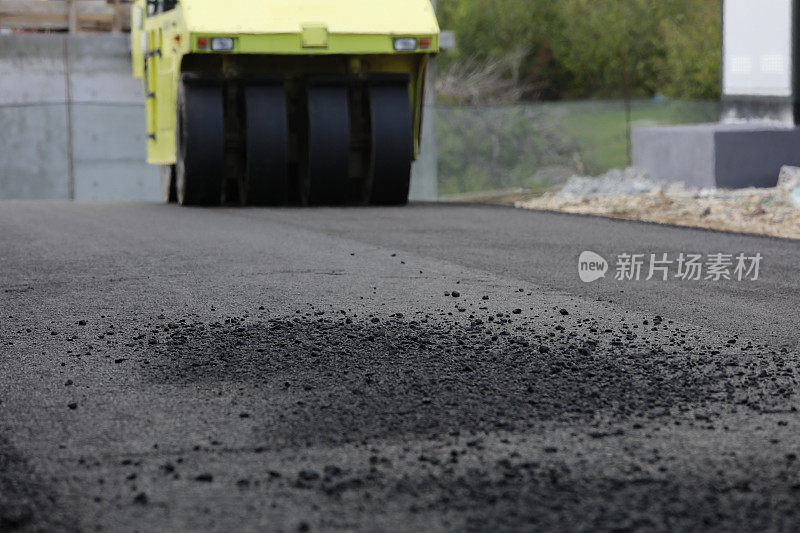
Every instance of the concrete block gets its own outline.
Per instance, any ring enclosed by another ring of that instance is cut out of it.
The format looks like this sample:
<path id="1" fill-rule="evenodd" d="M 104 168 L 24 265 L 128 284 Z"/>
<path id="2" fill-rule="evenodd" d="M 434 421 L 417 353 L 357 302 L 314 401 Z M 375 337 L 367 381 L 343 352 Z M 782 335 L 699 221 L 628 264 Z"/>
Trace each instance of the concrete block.
<path id="1" fill-rule="evenodd" d="M 632 154 L 633 166 L 644 169 L 654 178 L 671 181 L 679 181 L 697 187 L 715 187 L 714 150 L 714 130 L 716 125 L 695 125 L 691 126 L 652 127 L 634 128 L 632 135 Z"/>
<path id="2" fill-rule="evenodd" d="M 772 187 L 776 185 L 781 167 L 785 165 L 800 166 L 800 128 L 766 124 L 715 124 L 636 128 L 633 132 L 633 165 L 647 171 L 652 177 L 663 180 L 681 182 L 691 186 L 732 188 L 757 187 Z"/>

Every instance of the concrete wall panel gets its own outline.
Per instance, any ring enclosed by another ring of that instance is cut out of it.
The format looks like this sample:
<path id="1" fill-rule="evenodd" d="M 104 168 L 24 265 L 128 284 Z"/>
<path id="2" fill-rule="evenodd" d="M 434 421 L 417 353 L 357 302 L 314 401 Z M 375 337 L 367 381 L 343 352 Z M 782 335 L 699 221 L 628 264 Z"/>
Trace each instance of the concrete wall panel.
<path id="1" fill-rule="evenodd" d="M 102 34 L 69 35 L 68 50 L 71 96 L 73 101 L 79 103 L 87 102 L 98 103 L 132 103 L 141 104 L 144 100 L 142 81 L 132 77 L 129 39 L 128 35 Z"/>
<path id="2" fill-rule="evenodd" d="M 143 104 L 98 104 L 74 104 L 72 108 L 73 140 L 73 161 L 75 181 L 75 199 L 81 201 L 120 200 L 159 200 L 161 193 L 159 168 L 145 164 L 146 152 L 146 137 Z"/>
<path id="3" fill-rule="evenodd" d="M 0 131 L 4 132 L 0 146 L 0 198 L 31 199 L 69 199 L 69 170 L 67 150 L 67 119 L 66 106 L 62 104 L 51 104 L 34 106 L 28 105 L 5 107 L 0 105 Z"/>
<path id="4" fill-rule="evenodd" d="M 149 167 L 143 168 L 141 163 L 134 161 L 87 161 L 76 164 L 75 199 L 79 201 L 120 201 L 124 200 L 161 201 L 160 176 L 158 167 Z"/>
<path id="5" fill-rule="evenodd" d="M 159 169 L 145 164 L 145 117 L 141 82 L 131 77 L 128 35 L 0 35 L 0 126 L 6 135 L 0 146 L 0 198 L 34 198 L 92 200 L 158 200 L 160 196 Z"/>
<path id="6" fill-rule="evenodd" d="M 73 139 L 73 154 L 75 161 L 94 160 L 128 160 L 143 162 L 146 157 L 146 134 L 144 108 L 142 104 L 135 105 L 125 104 L 73 104 L 72 109 Z"/>
<path id="7" fill-rule="evenodd" d="M 59 35 L 36 35 L 17 34 L 13 35 L 0 35 L 0 99 L 0 105 L 54 103 L 66 101 L 65 57 L 65 38 Z"/>

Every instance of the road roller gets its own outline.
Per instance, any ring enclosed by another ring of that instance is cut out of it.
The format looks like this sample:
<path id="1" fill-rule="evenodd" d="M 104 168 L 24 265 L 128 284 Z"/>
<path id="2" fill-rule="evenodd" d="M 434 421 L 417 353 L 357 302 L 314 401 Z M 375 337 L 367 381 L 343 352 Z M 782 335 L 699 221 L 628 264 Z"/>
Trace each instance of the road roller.
<path id="1" fill-rule="evenodd" d="M 396 205 L 407 203 L 412 162 L 419 154 L 426 66 L 439 47 L 439 29 L 430 0 L 137 0 L 132 6 L 132 51 L 134 76 L 143 80 L 146 103 L 147 157 L 150 164 L 161 165 L 163 200 L 184 205 L 328 205 L 351 204 Z"/>

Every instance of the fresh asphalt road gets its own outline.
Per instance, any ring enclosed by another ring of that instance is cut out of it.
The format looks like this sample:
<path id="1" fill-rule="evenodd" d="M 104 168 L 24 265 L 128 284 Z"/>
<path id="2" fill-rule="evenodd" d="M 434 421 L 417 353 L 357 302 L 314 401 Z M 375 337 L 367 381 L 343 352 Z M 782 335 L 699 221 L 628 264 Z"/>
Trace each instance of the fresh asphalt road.
<path id="1" fill-rule="evenodd" d="M 191 209 L 149 204 L 0 202 L 0 531 L 220 531 L 765 530 L 800 529 L 800 401 L 798 394 L 800 307 L 800 242 L 486 206 L 427 205 L 382 209 Z M 578 278 L 577 257 L 589 249 L 612 261 L 618 254 L 762 254 L 759 281 L 615 281 L 612 275 L 588 285 Z"/>

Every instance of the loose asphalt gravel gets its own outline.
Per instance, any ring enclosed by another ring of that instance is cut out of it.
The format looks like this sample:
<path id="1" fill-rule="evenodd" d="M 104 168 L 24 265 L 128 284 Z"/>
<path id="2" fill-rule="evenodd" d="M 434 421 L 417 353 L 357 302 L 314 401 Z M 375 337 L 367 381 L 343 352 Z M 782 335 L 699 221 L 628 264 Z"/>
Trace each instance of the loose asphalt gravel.
<path id="1" fill-rule="evenodd" d="M 799 307 L 799 242 L 495 207 L 422 205 L 385 209 L 184 209 L 162 205 L 2 202 L 0 216 L 0 531 L 477 531 L 798 530 L 800 524 Z M 610 258 L 621 253 L 762 253 L 760 281 L 615 281 L 612 272 L 592 285 L 579 281 L 577 258 L 586 249 Z"/>

